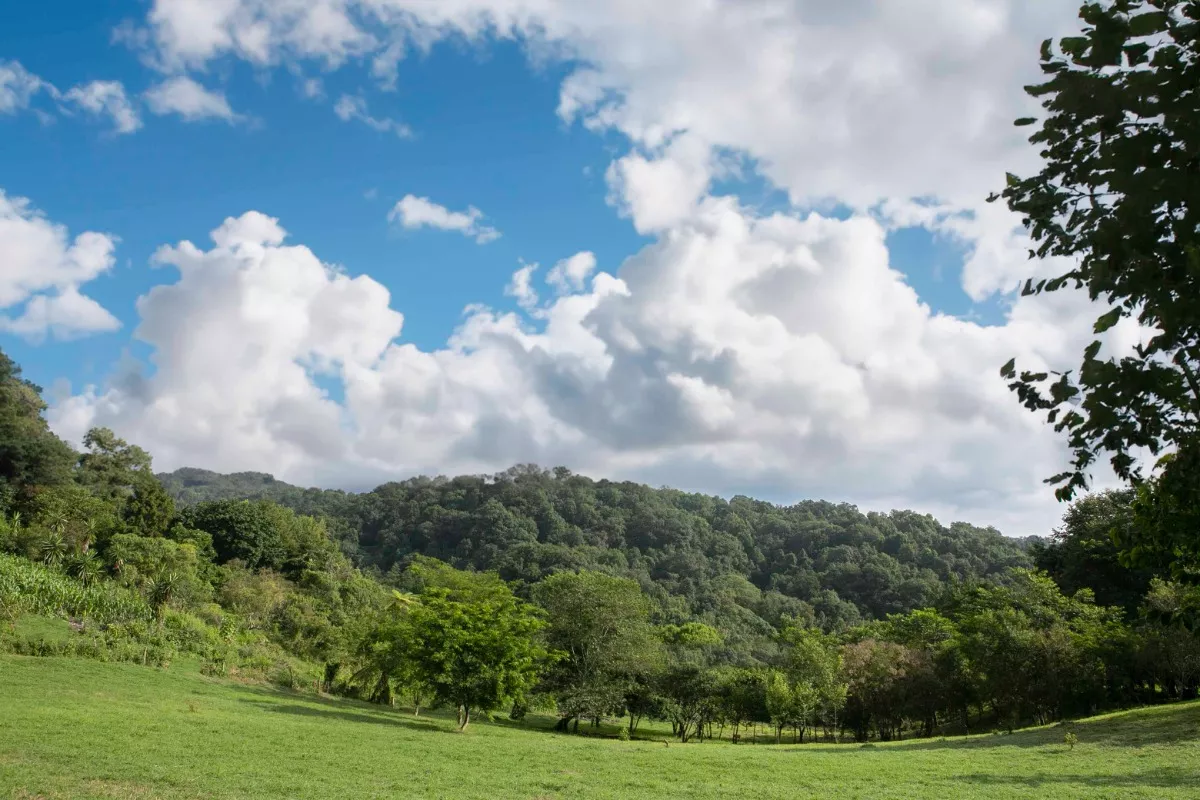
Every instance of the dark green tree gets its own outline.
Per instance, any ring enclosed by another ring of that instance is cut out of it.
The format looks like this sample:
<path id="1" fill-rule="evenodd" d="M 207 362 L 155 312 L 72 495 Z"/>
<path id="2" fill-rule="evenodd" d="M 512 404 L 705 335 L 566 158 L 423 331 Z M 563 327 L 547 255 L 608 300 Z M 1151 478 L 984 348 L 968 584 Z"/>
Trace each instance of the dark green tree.
<path id="1" fill-rule="evenodd" d="M 1084 3 L 1080 13 L 1085 27 L 1080 35 L 1042 44 L 1041 59 L 1046 81 L 1027 89 L 1046 109 L 1041 119 L 1020 119 L 1016 124 L 1038 126 L 1030 141 L 1040 149 L 1044 167 L 1029 178 L 1011 175 L 1001 196 L 1023 219 L 1035 243 L 1034 256 L 1063 258 L 1071 266 L 1059 275 L 1025 283 L 1026 295 L 1079 287 L 1105 308 L 1094 324 L 1100 336 L 1124 318 L 1133 318 L 1153 334 L 1129 356 L 1105 354 L 1099 337 L 1086 347 L 1077 373 L 1018 372 L 1012 360 L 1001 371 L 1026 408 L 1045 413 L 1074 451 L 1070 469 L 1049 479 L 1063 500 L 1086 488 L 1095 459 L 1107 453 L 1117 476 L 1136 482 L 1142 477 L 1137 457 L 1141 448 L 1153 453 L 1195 446 L 1200 425 L 1200 134 L 1195 87 L 1200 84 L 1200 3 L 1195 0 L 1115 0 Z"/>
<path id="2" fill-rule="evenodd" d="M 85 452 L 79 457 L 78 481 L 98 496 L 122 508 L 135 491 L 137 485 L 153 478 L 151 457 L 146 451 L 119 438 L 109 428 L 94 428 L 87 433 L 84 439 Z"/>
<path id="3" fill-rule="evenodd" d="M 239 560 L 252 570 L 264 567 L 277 570 L 283 566 L 288 554 L 281 533 L 275 526 L 270 503 L 223 500 L 196 504 L 185 509 L 179 517 L 184 527 L 199 530 L 209 534 L 219 563 L 224 563 L 235 559 Z"/>
<path id="4" fill-rule="evenodd" d="M 560 728 L 564 729 L 570 720 L 580 718 L 598 721 L 601 716 L 622 712 L 627 692 L 635 682 L 654 673 L 664 663 L 664 648 L 649 622 L 650 603 L 636 582 L 594 572 L 553 574 L 534 587 L 533 597 L 546 611 L 549 622 L 545 634 L 549 647 L 565 654 L 545 676 L 546 688 L 555 695 L 560 711 Z"/>
<path id="5" fill-rule="evenodd" d="M 38 487 L 60 486 L 70 481 L 76 455 L 72 448 L 51 432 L 42 415 L 46 407 L 39 387 L 21 378 L 21 369 L 0 350 L 0 502 L 6 497 L 21 510 L 27 507 Z M 7 512 L 8 508 L 0 508 L 0 512 Z"/>

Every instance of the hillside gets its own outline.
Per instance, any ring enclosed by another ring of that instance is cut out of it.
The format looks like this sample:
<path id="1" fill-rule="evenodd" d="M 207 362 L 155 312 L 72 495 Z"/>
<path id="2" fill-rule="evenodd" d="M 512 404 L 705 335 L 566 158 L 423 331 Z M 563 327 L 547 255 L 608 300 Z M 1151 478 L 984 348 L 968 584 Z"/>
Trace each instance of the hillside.
<path id="1" fill-rule="evenodd" d="M 808 500 L 787 508 L 741 496 L 730 500 L 625 482 L 596 481 L 561 469 L 518 467 L 497 475 L 423 478 L 385 484 L 364 494 L 295 487 L 261 473 L 221 474 L 188 468 L 158 477 L 181 505 L 230 498 L 270 499 L 306 514 L 325 516 L 344 550 L 361 566 L 387 575 L 414 553 L 435 557 L 459 566 L 498 571 L 507 579 L 529 584 L 557 570 L 588 568 L 635 577 L 657 601 L 666 617 L 706 619 L 727 630 L 759 634 L 788 614 L 836 627 L 930 605 L 951 582 L 1003 578 L 1012 567 L 1030 567 L 1026 541 L 1003 537 L 998 531 L 960 523 L 944 526 L 932 517 L 909 511 L 864 514 L 851 505 Z"/>
<path id="2" fill-rule="evenodd" d="M 1195 702 L 1115 714 L 1070 724 L 1080 743 L 1070 750 L 1063 744 L 1064 727 L 1054 726 L 1015 733 L 870 745 L 733 746 L 721 740 L 686 745 L 546 734 L 536 727 L 549 721 L 479 723 L 464 734 L 453 734 L 451 719 L 356 703 L 205 678 L 176 668 L 165 672 L 127 665 L 0 656 L 0 671 L 5 683 L 5 713 L 0 716 L 0 794 L 13 797 L 130 798 L 281 798 L 406 797 L 507 798 L 610 797 L 771 798 L 801 796 L 836 798 L 1020 798 L 1177 798 L 1192 797 L 1200 776 L 1200 705 Z"/>

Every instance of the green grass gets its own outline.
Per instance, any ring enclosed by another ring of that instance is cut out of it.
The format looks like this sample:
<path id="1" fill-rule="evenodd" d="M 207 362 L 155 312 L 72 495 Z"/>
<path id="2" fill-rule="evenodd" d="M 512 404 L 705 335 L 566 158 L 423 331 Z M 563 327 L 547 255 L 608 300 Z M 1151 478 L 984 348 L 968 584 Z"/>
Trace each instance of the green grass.
<path id="1" fill-rule="evenodd" d="M 684 745 L 569 736 L 506 723 L 474 723 L 461 735 L 442 717 L 416 719 L 400 711 L 205 678 L 197 674 L 78 660 L 0 656 L 0 796 L 59 798 L 558 798 L 768 798 L 791 797 L 856 798 L 1194 798 L 1200 782 L 1200 703 L 1137 710 L 1073 723 L 1080 743 L 1071 751 L 1062 743 L 1065 728 L 1054 726 L 1012 734 L 873 745 L 734 745 L 718 742 Z"/>

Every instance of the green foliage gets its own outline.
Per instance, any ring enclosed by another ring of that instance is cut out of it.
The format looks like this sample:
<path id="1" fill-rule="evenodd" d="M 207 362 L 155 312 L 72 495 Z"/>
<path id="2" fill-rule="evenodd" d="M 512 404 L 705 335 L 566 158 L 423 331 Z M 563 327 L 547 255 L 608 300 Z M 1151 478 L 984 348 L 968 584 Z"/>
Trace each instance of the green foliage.
<path id="1" fill-rule="evenodd" d="M 1109 3 L 1086 2 L 1082 8 L 1083 34 L 1042 45 L 1044 82 L 1026 89 L 1046 110 L 1029 141 L 1040 149 L 1043 167 L 1026 179 L 1010 175 L 1002 196 L 1011 209 L 1022 215 L 1035 243 L 1037 257 L 1060 257 L 1070 268 L 1057 276 L 1025 284 L 1027 295 L 1078 286 L 1109 307 L 1095 322 L 1097 336 L 1128 316 L 1156 333 L 1132 355 L 1105 355 L 1099 338 L 1086 347 L 1077 375 L 1017 370 L 1012 361 L 1001 372 L 1026 408 L 1044 412 L 1074 450 L 1070 469 L 1050 479 L 1067 500 L 1088 485 L 1088 473 L 1099 454 L 1107 453 L 1118 477 L 1138 479 L 1136 452 L 1143 447 L 1152 453 L 1196 443 L 1200 417 L 1200 235 L 1195 153 L 1200 149 L 1194 92 L 1200 80 L 1200 41 L 1195 0 L 1119 0 Z"/>
<path id="2" fill-rule="evenodd" d="M 1067 731 L 1064 735 L 1063 740 L 1069 750 L 1073 750 L 1074 746 L 1079 743 L 1078 736 L 1072 731 Z"/>
<path id="3" fill-rule="evenodd" d="M 1128 541 L 1131 527 L 1134 523 L 1134 512 L 1131 505 L 1134 495 L 1132 491 L 1109 491 L 1079 498 L 1068 507 L 1062 526 L 1055 531 L 1049 542 L 1036 544 L 1032 550 L 1037 568 L 1052 576 L 1064 594 L 1069 596 L 1086 589 L 1091 592 L 1098 605 L 1121 607 L 1131 617 L 1135 615 L 1155 571 L 1141 567 L 1130 568 L 1123 562 L 1120 542 Z"/>
<path id="4" fill-rule="evenodd" d="M 554 574 L 534 587 L 534 599 L 546 612 L 549 623 L 544 635 L 549 648 L 564 653 L 544 677 L 545 688 L 556 696 L 563 725 L 571 718 L 595 719 L 623 711 L 628 691 L 638 679 L 653 675 L 662 667 L 665 657 L 662 645 L 649 622 L 651 605 L 636 582 L 592 572 Z"/>
<path id="5" fill-rule="evenodd" d="M 1032 565 L 1021 543 L 990 530 L 957 523 L 945 528 L 930 517 L 909 512 L 862 514 L 852 506 L 809 501 L 785 508 L 739 496 L 731 501 L 628 483 L 593 481 L 560 468 L 550 472 L 522 466 L 497 475 L 412 480 L 386 484 L 364 495 L 301 489 L 252 472 L 226 476 L 190 469 L 159 477 L 182 504 L 208 498 L 269 497 L 302 513 L 323 518 L 331 535 L 359 566 L 394 576 L 388 580 L 411 580 L 407 566 L 418 556 L 477 571 L 493 570 L 519 586 L 519 593 L 555 572 L 593 571 L 637 580 L 652 602 L 655 623 L 701 622 L 720 631 L 724 642 L 713 650 L 718 658 L 745 665 L 763 664 L 775 656 L 771 638 L 784 617 L 801 617 L 830 630 L 841 630 L 868 618 L 920 608 L 936 600 L 948 580 L 1002 579 L 1009 568 Z"/>
<path id="6" fill-rule="evenodd" d="M 266 568 L 279 571 L 288 557 L 283 535 L 277 526 L 278 515 L 268 503 L 224 500 L 188 506 L 180 515 L 180 522 L 184 527 L 199 530 L 209 534 L 219 563 L 238 560 L 251 569 Z"/>
<path id="7" fill-rule="evenodd" d="M 178 543 L 169 539 L 128 534 L 119 534 L 112 537 L 106 549 L 106 557 L 114 573 L 122 584 L 147 591 L 149 585 L 156 583 L 161 587 L 167 575 L 171 575 L 172 595 L 189 605 L 206 602 L 211 596 L 212 588 L 206 579 L 207 566 L 192 543 Z"/>
<path id="8" fill-rule="evenodd" d="M 22 558 L 0 555 L 0 604 L 15 602 L 13 598 L 20 598 L 24 612 L 52 616 L 86 617 L 101 623 L 113 623 L 149 619 L 153 612 L 138 593 L 106 581 L 85 585 L 53 569 L 38 565 Z"/>
<path id="9" fill-rule="evenodd" d="M 487 712 L 522 696 L 531 688 L 548 654 L 534 638 L 545 625 L 538 610 L 511 595 L 472 600 L 454 600 L 447 589 L 430 588 L 407 610 L 406 625 L 411 633 L 410 646 L 405 654 L 417 681 L 431 690 L 436 702 L 459 708 L 459 730 L 466 727 L 474 710 Z"/>
<path id="10" fill-rule="evenodd" d="M 127 526 L 140 535 L 149 537 L 162 536 L 166 534 L 176 516 L 175 502 L 158 480 L 151 473 L 136 476 L 132 484 L 132 493 L 124 504 L 123 519 Z"/>
<path id="11" fill-rule="evenodd" d="M 96 428 L 89 431 L 84 438 L 85 451 L 79 458 L 79 467 L 76 477 L 79 483 L 97 496 L 121 507 L 133 495 L 138 485 L 147 479 L 153 479 L 150 455 L 141 448 L 117 437 L 112 430 L 105 428 Z"/>
<path id="12" fill-rule="evenodd" d="M 39 387 L 21 378 L 20 368 L 0 350 L 0 477 L 1 497 L 5 498 L 5 507 L 0 511 L 23 510 L 40 488 L 65 485 L 71 478 L 71 467 L 75 460 L 75 453 L 68 445 L 52 433 L 42 416 L 45 407 Z"/>
<path id="13" fill-rule="evenodd" d="M 1181 446 L 1178 451 L 1162 457 L 1160 474 L 1138 485 L 1132 506 L 1133 520 L 1129 528 L 1116 531 L 1115 540 L 1122 549 L 1123 563 L 1135 568 L 1169 571 L 1174 577 L 1196 582 L 1200 581 L 1200 488 L 1200 440 Z"/>

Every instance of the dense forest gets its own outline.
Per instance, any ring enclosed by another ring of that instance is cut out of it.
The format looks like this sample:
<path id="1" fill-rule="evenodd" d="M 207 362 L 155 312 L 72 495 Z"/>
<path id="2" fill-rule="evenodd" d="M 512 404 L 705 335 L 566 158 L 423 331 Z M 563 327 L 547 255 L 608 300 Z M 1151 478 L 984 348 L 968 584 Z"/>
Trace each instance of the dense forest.
<path id="1" fill-rule="evenodd" d="M 635 484 L 594 481 L 561 467 L 550 471 L 521 465 L 498 475 L 422 478 L 386 484 L 364 494 L 298 488 L 258 473 L 223 475 L 190 468 L 157 476 L 181 507 L 218 500 L 264 499 L 325 520 L 343 550 L 357 566 L 382 577 L 401 570 L 416 553 L 467 569 L 496 571 L 505 579 L 526 587 L 557 571 L 596 570 L 634 579 L 655 601 L 658 614 L 664 622 L 705 621 L 735 635 L 765 634 L 789 616 L 829 630 L 843 630 L 863 620 L 925 607 L 935 601 L 949 585 L 986 579 L 1003 581 L 1013 567 L 1032 567 L 1027 541 L 1007 538 L 994 530 L 956 523 L 947 528 L 929 516 L 908 511 L 863 514 L 850 505 L 811 501 L 783 507 L 744 497 L 724 499 Z"/>

